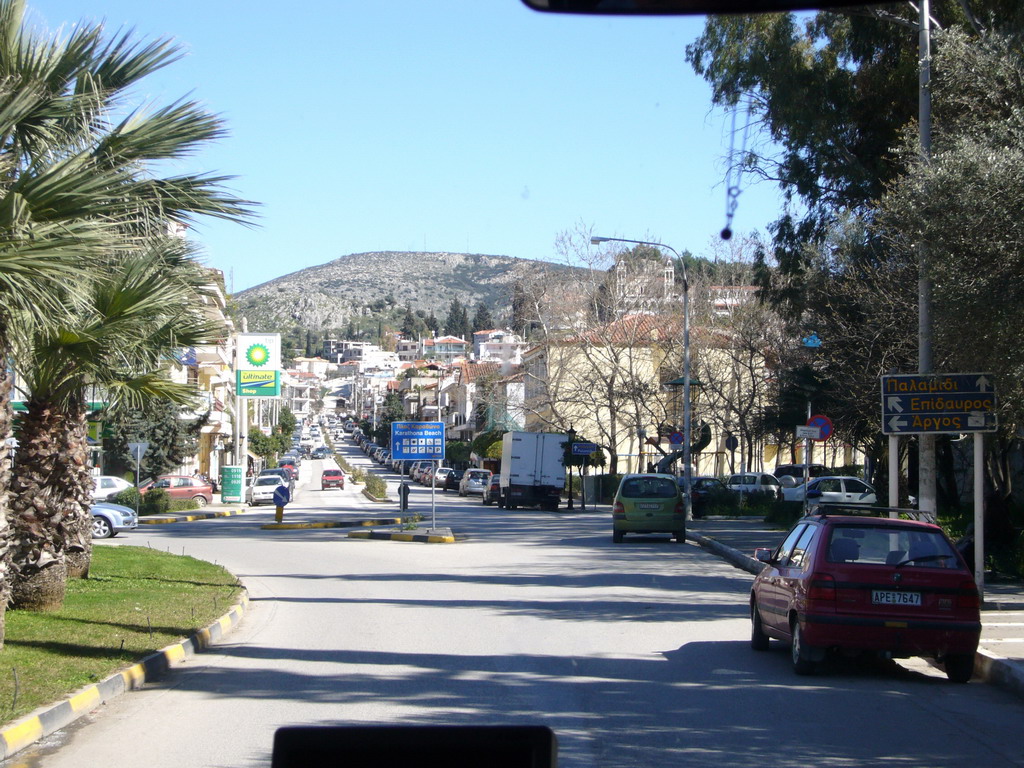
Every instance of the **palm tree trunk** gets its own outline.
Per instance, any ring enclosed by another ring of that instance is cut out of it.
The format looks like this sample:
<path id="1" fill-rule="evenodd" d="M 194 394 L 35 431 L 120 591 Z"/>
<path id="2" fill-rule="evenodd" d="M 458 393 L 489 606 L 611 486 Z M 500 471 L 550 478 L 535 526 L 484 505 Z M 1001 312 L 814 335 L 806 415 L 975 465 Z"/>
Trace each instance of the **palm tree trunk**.
<path id="1" fill-rule="evenodd" d="M 11 552 L 10 546 L 9 510 L 12 451 L 6 440 L 11 434 L 12 419 L 11 415 L 10 394 L 12 382 L 5 365 L 0 365 L 0 649 L 2 649 L 5 635 L 5 614 L 10 595 Z M 5 331 L 0 323 L 0 334 Z"/>
<path id="2" fill-rule="evenodd" d="M 68 486 L 68 512 L 72 517 L 68 524 L 68 537 L 66 544 L 67 574 L 69 578 L 88 578 L 91 563 L 92 547 L 91 500 L 93 480 L 88 461 L 88 445 L 87 404 L 79 399 L 70 413 L 64 434 L 67 441 L 66 452 L 69 465 Z"/>
<path id="3" fill-rule="evenodd" d="M 73 458 L 65 455 L 66 441 L 60 436 L 66 427 L 64 415 L 47 403 L 29 399 L 27 412 L 18 427 L 19 448 L 17 469 L 11 484 L 13 570 L 14 574 L 10 604 L 12 608 L 34 611 L 55 610 L 61 607 L 65 596 L 67 575 L 65 545 L 68 539 L 69 524 L 77 516 L 68 508 L 78 503 L 66 501 L 69 473 L 68 461 Z"/>

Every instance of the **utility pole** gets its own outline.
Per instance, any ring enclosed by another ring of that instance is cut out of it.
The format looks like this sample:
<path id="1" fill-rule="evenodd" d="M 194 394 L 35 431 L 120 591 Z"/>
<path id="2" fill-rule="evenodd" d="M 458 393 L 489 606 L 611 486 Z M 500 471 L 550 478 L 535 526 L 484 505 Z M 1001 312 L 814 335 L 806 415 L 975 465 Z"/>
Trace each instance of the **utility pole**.
<path id="1" fill-rule="evenodd" d="M 929 163 L 931 153 L 930 38 L 930 0 L 919 0 L 919 135 L 920 151 L 924 162 Z M 933 341 L 932 286 L 928 265 L 929 257 L 928 244 L 922 241 L 918 246 L 919 269 L 918 290 L 919 312 L 919 373 L 926 374 L 933 373 Z M 920 434 L 919 439 L 918 493 L 919 510 L 933 513 L 937 511 L 936 484 L 936 461 L 935 438 L 934 434 Z"/>

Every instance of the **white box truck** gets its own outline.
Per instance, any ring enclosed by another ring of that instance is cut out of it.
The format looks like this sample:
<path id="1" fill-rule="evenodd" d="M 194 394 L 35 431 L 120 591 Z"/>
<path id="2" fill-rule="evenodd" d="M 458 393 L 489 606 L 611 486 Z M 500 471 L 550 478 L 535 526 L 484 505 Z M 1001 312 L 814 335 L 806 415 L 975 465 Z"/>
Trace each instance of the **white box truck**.
<path id="1" fill-rule="evenodd" d="M 563 464 L 564 444 L 569 438 L 562 434 L 513 431 L 504 433 L 500 474 L 500 491 L 499 504 L 507 509 L 514 509 L 519 506 L 539 506 L 548 510 L 557 510 L 565 482 L 565 468 Z"/>

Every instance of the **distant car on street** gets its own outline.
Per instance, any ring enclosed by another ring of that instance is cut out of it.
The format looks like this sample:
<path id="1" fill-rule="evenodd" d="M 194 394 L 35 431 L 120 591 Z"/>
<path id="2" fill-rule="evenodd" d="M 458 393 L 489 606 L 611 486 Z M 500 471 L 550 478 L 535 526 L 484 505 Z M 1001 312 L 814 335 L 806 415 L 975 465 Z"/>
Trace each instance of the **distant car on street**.
<path id="1" fill-rule="evenodd" d="M 763 493 L 769 495 L 775 500 L 783 500 L 783 489 L 777 477 L 773 474 L 762 472 L 745 472 L 731 475 L 725 485 L 731 490 L 736 492 L 742 496 L 754 493 Z"/>
<path id="2" fill-rule="evenodd" d="M 453 469 L 445 478 L 444 484 L 442 489 L 444 492 L 451 491 L 458 491 L 460 487 L 462 479 L 464 475 L 464 470 L 458 469 Z"/>
<path id="3" fill-rule="evenodd" d="M 471 494 L 478 494 L 482 496 L 489 485 L 492 473 L 488 470 L 480 469 L 469 469 L 464 474 L 460 483 L 459 490 L 459 495 L 464 496 Z"/>
<path id="4" fill-rule="evenodd" d="M 483 493 L 482 498 L 482 504 L 489 505 L 496 502 L 499 507 L 502 507 L 500 480 L 500 474 L 494 473 L 491 477 L 487 487 Z"/>
<path id="5" fill-rule="evenodd" d="M 260 472 L 259 477 L 271 475 L 282 478 L 283 482 L 288 486 L 290 494 L 294 494 L 295 486 L 295 481 L 294 476 L 289 468 L 285 467 L 271 468 L 265 469 Z"/>
<path id="6" fill-rule="evenodd" d="M 120 477 L 114 476 L 96 476 L 92 496 L 93 500 L 104 500 L 108 499 L 124 490 L 134 487 L 132 483 Z"/>
<path id="7" fill-rule="evenodd" d="M 345 485 L 345 476 L 341 469 L 333 468 L 327 468 L 322 471 L 321 478 L 321 490 L 325 490 L 329 488 L 333 488 L 344 489 Z"/>
<path id="8" fill-rule="evenodd" d="M 792 488 L 783 488 L 785 499 L 789 501 L 803 501 L 807 492 L 820 491 L 819 502 L 858 505 L 872 505 L 876 503 L 877 497 L 875 489 L 867 483 L 857 478 L 850 476 L 825 476 L 816 478 L 809 482 L 806 488 L 802 485 Z"/>
<path id="9" fill-rule="evenodd" d="M 259 475 L 255 481 L 247 490 L 247 503 L 251 506 L 257 506 L 263 504 L 272 504 L 274 501 L 274 493 L 278 487 L 288 487 L 287 482 L 280 475 L 274 474 Z"/>

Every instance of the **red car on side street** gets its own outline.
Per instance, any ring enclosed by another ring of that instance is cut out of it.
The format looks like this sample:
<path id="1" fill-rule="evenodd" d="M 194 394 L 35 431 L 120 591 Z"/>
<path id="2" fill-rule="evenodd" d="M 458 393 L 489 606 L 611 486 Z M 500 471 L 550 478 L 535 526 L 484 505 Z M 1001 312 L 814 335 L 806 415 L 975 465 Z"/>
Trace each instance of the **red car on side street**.
<path id="1" fill-rule="evenodd" d="M 823 514 L 801 518 L 776 550 L 758 549 L 754 556 L 767 565 L 755 580 L 750 594 L 751 644 L 754 650 L 768 650 L 770 638 L 790 644 L 792 665 L 797 675 L 814 673 L 829 650 L 851 655 L 867 652 L 893 658 L 928 656 L 942 664 L 950 681 L 964 683 L 971 678 L 981 630 L 979 594 L 970 568 L 939 526 L 918 521 L 878 517 Z"/>

